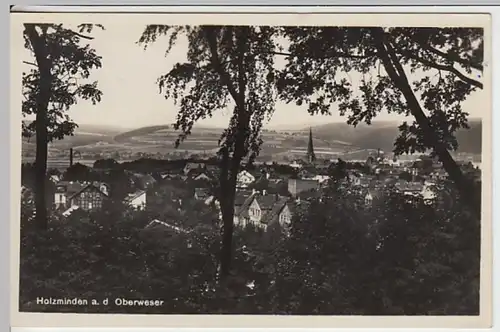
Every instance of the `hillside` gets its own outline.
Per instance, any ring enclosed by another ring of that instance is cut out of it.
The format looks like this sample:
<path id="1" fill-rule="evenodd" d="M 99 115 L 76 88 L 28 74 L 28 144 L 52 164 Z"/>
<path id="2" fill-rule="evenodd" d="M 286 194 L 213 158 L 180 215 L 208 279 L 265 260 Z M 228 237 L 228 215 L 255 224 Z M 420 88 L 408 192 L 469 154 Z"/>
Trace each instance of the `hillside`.
<path id="1" fill-rule="evenodd" d="M 61 140 L 55 141 L 49 144 L 49 153 L 52 158 L 67 158 L 69 148 L 74 148 L 84 158 L 97 158 L 102 155 L 110 156 L 117 153 L 123 158 L 134 158 L 144 153 L 164 157 L 168 154 L 214 154 L 219 148 L 219 140 L 223 129 L 206 127 L 195 127 L 189 137 L 176 149 L 174 144 L 179 133 L 169 124 L 137 128 L 133 130 L 125 131 L 115 127 L 82 125 L 76 130 L 74 136 L 68 136 Z M 371 125 L 362 124 L 355 128 L 344 123 L 330 123 L 312 127 L 315 153 L 323 158 L 336 158 L 340 156 L 346 159 L 366 159 L 369 153 L 379 148 L 387 152 L 392 151 L 394 141 L 398 134 L 397 122 L 376 122 Z M 284 160 L 306 155 L 309 133 L 309 127 L 301 130 L 266 130 L 262 132 L 263 143 L 259 155 L 262 160 Z M 482 126 L 480 120 L 471 120 L 470 124 L 471 130 L 461 130 L 457 135 L 459 143 L 459 152 L 481 154 L 481 136 Z M 23 156 L 27 158 L 33 158 L 35 154 L 34 137 L 30 140 L 23 139 Z"/>
<path id="2" fill-rule="evenodd" d="M 172 129 L 172 125 L 160 125 L 156 126 L 151 126 L 143 127 L 128 131 L 119 134 L 114 137 L 115 141 L 119 142 L 123 142 L 127 141 L 131 138 L 141 136 L 147 135 L 158 131 Z"/>
<path id="3" fill-rule="evenodd" d="M 66 150 L 71 147 L 75 148 L 101 143 L 99 142 L 112 143 L 113 141 L 113 137 L 127 129 L 112 126 L 100 125 L 93 125 L 81 124 L 76 128 L 73 136 L 67 136 L 62 140 L 55 140 L 49 144 L 49 150 Z M 22 147 L 23 153 L 34 154 L 35 152 L 35 137 L 29 138 L 22 138 Z"/>
<path id="4" fill-rule="evenodd" d="M 313 136 L 317 138 L 329 141 L 335 140 L 348 142 L 355 146 L 364 149 L 381 149 L 385 151 L 391 151 L 395 140 L 399 133 L 398 127 L 399 123 L 395 122 L 378 122 L 370 125 L 362 124 L 355 128 L 344 123 L 331 123 L 312 127 Z M 481 119 L 469 119 L 470 130 L 459 130 L 456 135 L 459 145 L 458 152 L 481 154 L 482 126 Z M 310 130 L 304 127 L 303 132 Z"/>
<path id="5" fill-rule="evenodd" d="M 131 129 L 116 126 L 100 125 L 83 124 L 79 124 L 78 128 L 75 129 L 75 133 L 78 134 L 89 134 L 109 136 L 113 136 Z"/>

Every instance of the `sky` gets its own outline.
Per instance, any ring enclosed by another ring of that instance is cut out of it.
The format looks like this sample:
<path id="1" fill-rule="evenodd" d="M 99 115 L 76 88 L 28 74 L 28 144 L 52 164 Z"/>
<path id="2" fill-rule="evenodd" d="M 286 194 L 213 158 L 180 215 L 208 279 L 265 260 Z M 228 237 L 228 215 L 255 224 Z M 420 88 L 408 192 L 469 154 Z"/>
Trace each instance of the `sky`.
<path id="1" fill-rule="evenodd" d="M 91 34 L 96 38 L 89 42 L 102 57 L 103 67 L 93 72 L 90 79 L 98 81 L 99 87 L 103 93 L 102 101 L 96 105 L 82 100 L 68 112 L 74 121 L 81 124 L 106 125 L 131 129 L 143 126 L 168 124 L 174 122 L 178 109 L 171 100 L 167 100 L 160 94 L 156 81 L 159 76 L 168 72 L 176 62 L 184 62 L 187 48 L 186 40 L 180 40 L 169 55 L 165 56 L 167 38 L 163 37 L 146 49 L 136 43 L 146 27 L 142 24 L 127 23 L 121 20 L 115 22 L 109 21 L 104 23 L 106 30 L 102 31 L 96 30 Z M 329 116 L 312 116 L 307 113 L 307 106 L 297 106 L 293 104 L 286 104 L 278 102 L 276 106 L 276 111 L 266 127 L 301 127 L 325 123 L 345 121 L 340 115 L 336 114 Z M 463 109 L 473 117 L 481 117 L 481 109 L 477 107 L 484 97 L 484 93 L 480 91 L 473 94 L 463 103 Z M 229 117 L 227 112 L 221 112 L 208 119 L 199 121 L 200 125 L 223 127 L 227 125 Z M 377 120 L 403 120 L 402 116 L 383 114 L 378 115 Z M 30 61 L 28 53 L 23 60 Z"/>

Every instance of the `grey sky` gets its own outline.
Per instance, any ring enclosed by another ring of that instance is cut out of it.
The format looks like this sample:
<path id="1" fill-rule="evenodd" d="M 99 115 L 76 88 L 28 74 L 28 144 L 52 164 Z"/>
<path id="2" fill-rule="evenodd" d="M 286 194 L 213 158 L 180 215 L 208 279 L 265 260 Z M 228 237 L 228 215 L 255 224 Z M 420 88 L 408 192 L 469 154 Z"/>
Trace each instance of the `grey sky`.
<path id="1" fill-rule="evenodd" d="M 182 40 L 177 44 L 169 56 L 165 58 L 165 50 L 167 41 L 164 37 L 144 51 L 142 47 L 136 44 L 145 26 L 121 20 L 115 21 L 111 20 L 103 23 L 107 30 L 94 32 L 95 39 L 90 43 L 103 58 L 103 67 L 92 74 L 92 80 L 98 80 L 100 89 L 104 92 L 102 102 L 96 105 L 83 101 L 70 110 L 70 115 L 77 123 L 86 124 L 98 124 L 118 126 L 126 128 L 134 128 L 142 126 L 174 123 L 178 108 L 169 100 L 160 95 L 156 80 L 161 75 L 168 72 L 175 63 L 184 61 L 187 47 L 186 42 Z M 337 114 L 330 116 L 310 116 L 306 111 L 306 106 L 299 107 L 293 104 L 278 103 L 268 127 L 283 126 L 301 127 L 313 124 L 346 121 Z M 483 110 L 477 107 L 482 101 L 484 92 L 477 92 L 468 99 L 463 105 L 464 109 L 474 117 L 480 117 Z M 209 119 L 200 121 L 200 124 L 215 126 L 226 126 L 228 119 L 228 115 L 222 112 Z M 394 115 L 380 114 L 379 120 L 391 120 L 403 119 Z"/>

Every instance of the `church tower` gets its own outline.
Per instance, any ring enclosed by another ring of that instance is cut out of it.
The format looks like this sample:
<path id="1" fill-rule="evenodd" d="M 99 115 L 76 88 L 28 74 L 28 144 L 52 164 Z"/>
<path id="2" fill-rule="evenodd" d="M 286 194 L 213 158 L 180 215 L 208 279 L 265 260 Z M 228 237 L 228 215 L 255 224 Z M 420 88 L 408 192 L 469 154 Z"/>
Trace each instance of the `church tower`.
<path id="1" fill-rule="evenodd" d="M 307 159 L 309 163 L 314 163 L 316 160 L 313 144 L 312 130 L 310 127 L 309 139 L 307 153 Z"/>

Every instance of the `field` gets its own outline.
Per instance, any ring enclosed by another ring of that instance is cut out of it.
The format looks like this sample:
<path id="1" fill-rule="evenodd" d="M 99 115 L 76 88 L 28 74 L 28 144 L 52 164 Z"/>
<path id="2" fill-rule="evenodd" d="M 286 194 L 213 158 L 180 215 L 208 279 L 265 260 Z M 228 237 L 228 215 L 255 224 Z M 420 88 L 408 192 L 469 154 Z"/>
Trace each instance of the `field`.
<path id="1" fill-rule="evenodd" d="M 105 157 L 114 157 L 118 159 L 132 159 L 144 154 L 161 158 L 170 154 L 214 154 L 218 149 L 218 142 L 222 129 L 216 128 L 194 128 L 192 134 L 176 149 L 174 144 L 179 134 L 170 125 L 143 127 L 132 130 L 123 130 L 101 126 L 90 126 L 82 125 L 76 130 L 75 135 L 49 144 L 49 159 L 54 168 L 69 164 L 69 149 L 73 148 L 75 152 L 73 161 L 91 164 L 97 159 Z M 317 156 L 334 159 L 338 157 L 349 160 L 365 160 L 369 154 L 378 149 L 388 152 L 392 150 L 394 140 L 398 134 L 397 123 L 385 122 L 380 122 L 369 125 L 362 125 L 355 128 L 342 123 L 333 123 L 312 127 L 314 148 Z M 264 130 L 262 137 L 264 142 L 261 149 L 260 157 L 279 161 L 306 155 L 309 136 L 309 127 L 301 130 Z M 459 152 L 475 154 L 481 154 L 481 121 L 471 120 L 471 130 L 463 130 L 458 133 Z M 23 140 L 23 161 L 27 162 L 34 158 L 35 152 L 35 145 L 33 141 Z"/>

